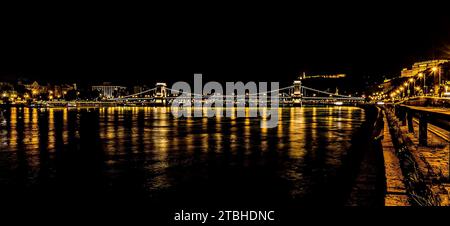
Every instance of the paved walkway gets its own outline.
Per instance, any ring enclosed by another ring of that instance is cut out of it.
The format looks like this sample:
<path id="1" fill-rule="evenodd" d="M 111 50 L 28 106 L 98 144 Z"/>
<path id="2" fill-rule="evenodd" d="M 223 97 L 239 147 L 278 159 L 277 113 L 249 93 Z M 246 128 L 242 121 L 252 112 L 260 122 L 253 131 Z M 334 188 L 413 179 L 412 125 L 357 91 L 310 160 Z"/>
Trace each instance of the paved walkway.
<path id="1" fill-rule="evenodd" d="M 416 146 L 416 154 L 428 162 L 431 168 L 435 173 L 440 175 L 440 180 L 447 181 L 449 180 L 449 156 L 450 152 L 449 149 L 448 132 L 436 126 L 429 124 L 428 145 L 425 147 L 419 145 L 418 136 L 419 131 L 418 130 L 419 126 L 418 125 L 417 120 L 414 120 L 414 133 L 409 135 L 409 136 Z M 407 130 L 407 126 L 401 128 L 405 133 Z M 436 134 L 430 131 L 432 130 L 437 131 L 439 135 Z M 447 133 L 447 136 L 444 135 Z"/>
<path id="2" fill-rule="evenodd" d="M 384 117 L 384 125 L 382 145 L 383 154 L 385 169 L 386 185 L 385 206 L 409 206 L 408 197 L 406 192 L 406 188 L 404 182 L 404 178 L 401 170 L 400 163 L 396 155 L 388 125 L 386 117 Z"/>
<path id="3" fill-rule="evenodd" d="M 414 144 L 414 149 L 411 150 L 421 170 L 425 174 L 424 176 L 429 179 L 428 183 L 431 185 L 436 194 L 440 194 L 442 205 L 450 205 L 449 201 L 450 181 L 449 159 L 450 149 L 450 144 L 448 140 L 449 136 L 444 135 L 450 133 L 436 126 L 429 124 L 428 145 L 424 146 L 419 145 L 418 136 L 418 125 L 417 120 L 414 120 L 414 133 L 407 134 L 407 126 L 401 126 L 402 132 L 408 136 Z M 437 133 L 430 132 L 433 130 L 437 132 Z"/>

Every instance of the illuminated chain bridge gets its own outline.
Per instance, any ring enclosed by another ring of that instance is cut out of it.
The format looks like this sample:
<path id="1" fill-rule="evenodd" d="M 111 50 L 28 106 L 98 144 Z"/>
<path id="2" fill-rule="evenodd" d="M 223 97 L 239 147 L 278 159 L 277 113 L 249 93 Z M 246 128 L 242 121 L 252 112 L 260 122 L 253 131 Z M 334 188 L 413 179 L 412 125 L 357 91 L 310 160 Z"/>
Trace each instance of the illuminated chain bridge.
<path id="1" fill-rule="evenodd" d="M 237 103 L 242 102 L 248 104 L 253 101 L 257 102 L 259 97 L 268 96 L 267 100 L 270 102 L 269 96 L 272 96 L 278 92 L 278 100 L 279 104 L 284 105 L 318 104 L 333 104 L 337 105 L 348 104 L 356 104 L 365 102 L 363 97 L 353 97 L 349 95 L 341 95 L 337 93 L 332 93 L 304 86 L 302 86 L 300 81 L 295 81 L 293 85 L 273 90 L 256 93 L 245 93 L 244 95 L 211 93 L 206 94 L 202 93 L 193 93 L 180 90 L 175 90 L 167 87 L 166 83 L 157 83 L 155 87 L 147 90 L 129 95 L 109 99 L 106 101 L 130 104 L 140 104 L 144 105 L 149 104 L 170 104 L 175 100 L 187 102 L 191 101 L 192 102 L 199 101 L 206 102 L 220 99 L 225 100 L 233 100 Z"/>

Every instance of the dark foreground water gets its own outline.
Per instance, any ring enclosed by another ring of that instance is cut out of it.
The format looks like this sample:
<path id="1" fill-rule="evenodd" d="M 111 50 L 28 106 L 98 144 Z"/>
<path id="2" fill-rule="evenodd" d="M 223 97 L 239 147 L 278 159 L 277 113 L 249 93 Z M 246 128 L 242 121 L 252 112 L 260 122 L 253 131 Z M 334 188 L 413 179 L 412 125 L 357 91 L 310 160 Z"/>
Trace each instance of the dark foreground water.
<path id="1" fill-rule="evenodd" d="M 155 208 L 166 206 L 177 207 L 248 207 L 269 208 L 273 205 L 314 206 L 344 205 L 349 191 L 349 178 L 345 173 L 352 163 L 350 151 L 359 152 L 364 150 L 352 150 L 352 146 L 366 119 L 366 110 L 354 107 L 309 107 L 280 109 L 281 118 L 278 127 L 271 129 L 260 129 L 260 118 L 192 118 L 174 119 L 167 108 L 136 108 L 118 107 L 95 109 L 46 109 L 10 108 L 4 113 L 8 124 L 0 129 L 0 198 L 14 202 L 35 203 L 50 203 L 56 205 L 75 203 L 108 203 L 113 206 L 117 203 L 136 202 Z"/>

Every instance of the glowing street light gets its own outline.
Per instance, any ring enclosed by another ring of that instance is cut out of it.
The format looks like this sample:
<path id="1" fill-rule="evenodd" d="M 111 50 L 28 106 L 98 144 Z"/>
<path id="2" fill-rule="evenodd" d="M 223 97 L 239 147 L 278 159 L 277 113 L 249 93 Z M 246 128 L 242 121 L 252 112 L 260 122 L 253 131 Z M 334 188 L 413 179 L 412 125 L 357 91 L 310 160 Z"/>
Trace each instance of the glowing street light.
<path id="1" fill-rule="evenodd" d="M 426 92 L 426 76 L 425 74 L 421 72 L 418 76 L 420 77 L 418 78 L 422 78 L 423 76 L 423 93 L 424 97 L 426 95 L 425 90 Z"/>
<path id="2" fill-rule="evenodd" d="M 438 81 L 439 86 L 439 90 L 438 91 L 439 95 L 441 95 L 441 89 L 442 85 L 441 78 L 441 72 L 440 68 L 436 67 L 432 67 L 434 68 L 432 69 L 434 72 L 438 71 L 438 79 L 439 83 Z"/>
<path id="3" fill-rule="evenodd" d="M 410 78 L 409 81 L 409 82 L 413 84 L 413 96 L 415 96 L 415 88 L 414 90 L 415 86 L 415 79 L 414 78 Z"/>

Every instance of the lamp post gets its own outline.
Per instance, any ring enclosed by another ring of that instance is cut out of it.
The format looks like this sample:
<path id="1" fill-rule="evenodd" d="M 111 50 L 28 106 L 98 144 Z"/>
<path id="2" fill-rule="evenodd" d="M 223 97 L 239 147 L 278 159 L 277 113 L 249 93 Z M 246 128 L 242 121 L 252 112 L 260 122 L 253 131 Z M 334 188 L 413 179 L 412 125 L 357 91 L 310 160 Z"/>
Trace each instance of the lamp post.
<path id="1" fill-rule="evenodd" d="M 434 74 L 435 77 L 437 70 L 438 72 L 438 69 L 435 65 L 433 68 L 432 66 L 432 71 Z M 440 86 L 440 79 L 438 76 L 438 86 L 439 88 L 436 90 L 439 91 Z M 434 84 L 436 83 L 434 82 L 433 82 Z M 434 76 L 433 78 L 435 78 Z"/>
<path id="2" fill-rule="evenodd" d="M 409 84 L 410 83 L 406 82 L 403 84 L 405 88 L 405 97 L 409 97 L 410 92 L 409 88 Z"/>
<path id="3" fill-rule="evenodd" d="M 422 78 L 423 76 L 423 95 L 426 96 L 426 76 L 425 74 L 421 72 L 420 74 L 419 72 L 419 78 Z"/>
<path id="4" fill-rule="evenodd" d="M 412 82 L 413 84 L 412 96 L 415 96 L 415 79 L 414 78 L 410 78 L 409 81 L 410 85 Z M 409 92 L 411 90 L 409 86 L 408 88 Z"/>
<path id="5" fill-rule="evenodd" d="M 440 87 L 441 85 L 441 81 L 440 68 L 439 68 L 435 66 L 435 67 L 432 68 L 432 70 L 434 73 L 438 72 L 438 83 Z"/>
<path id="6" fill-rule="evenodd" d="M 438 70 L 439 82 L 439 97 L 442 97 L 442 86 L 441 73 L 441 69 L 439 66 Z"/>

